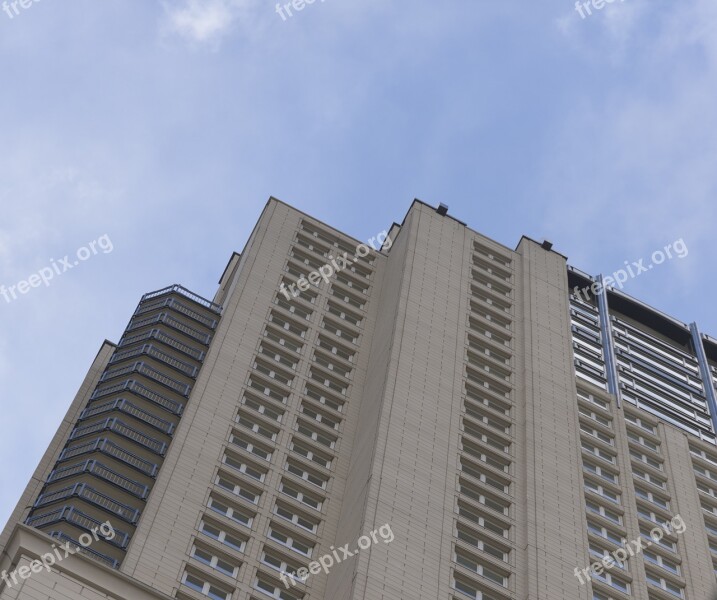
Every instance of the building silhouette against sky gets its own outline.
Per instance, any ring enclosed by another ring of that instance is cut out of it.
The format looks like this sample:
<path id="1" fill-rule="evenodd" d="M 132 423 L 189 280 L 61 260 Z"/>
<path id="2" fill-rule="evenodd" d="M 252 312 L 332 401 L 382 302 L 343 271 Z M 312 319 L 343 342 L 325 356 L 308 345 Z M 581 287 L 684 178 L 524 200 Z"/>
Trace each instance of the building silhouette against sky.
<path id="1" fill-rule="evenodd" d="M 144 295 L 117 345 L 105 341 L 0 539 L 0 599 L 363 600 L 624 600 L 702 600 L 714 594 L 717 551 L 716 341 L 702 334 L 696 324 L 681 323 L 574 268 L 548 244 L 522 238 L 514 251 L 472 230 L 447 212 L 415 200 L 402 223 L 367 245 L 279 201 L 270 198 L 242 253 L 232 255 L 211 302 L 177 285 Z M 600 566 L 627 547 L 632 553 Z"/>

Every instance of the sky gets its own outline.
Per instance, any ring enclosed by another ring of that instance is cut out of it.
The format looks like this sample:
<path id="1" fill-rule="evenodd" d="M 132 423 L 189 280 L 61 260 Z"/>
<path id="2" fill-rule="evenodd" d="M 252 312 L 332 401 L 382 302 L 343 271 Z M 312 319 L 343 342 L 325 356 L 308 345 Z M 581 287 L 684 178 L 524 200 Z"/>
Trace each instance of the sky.
<path id="1" fill-rule="evenodd" d="M 448 205 L 450 214 L 513 249 L 522 235 L 548 240 L 575 266 L 591 274 L 610 273 L 680 240 L 687 251 L 626 282 L 623 291 L 717 337 L 714 225 L 717 217 L 717 3 L 712 0 L 616 0 L 581 17 L 572 0 L 464 0 L 393 2 L 386 0 L 318 0 L 291 14 L 271 0 L 24 0 L 29 6 L 0 11 L 0 283 L 7 288 L 40 272 L 53 279 L 0 301 L 0 525 L 6 521 L 67 410 L 103 340 L 118 341 L 142 294 L 177 282 L 210 298 L 232 252 L 241 250 L 270 195 L 364 241 L 403 218 L 413 199 Z"/>

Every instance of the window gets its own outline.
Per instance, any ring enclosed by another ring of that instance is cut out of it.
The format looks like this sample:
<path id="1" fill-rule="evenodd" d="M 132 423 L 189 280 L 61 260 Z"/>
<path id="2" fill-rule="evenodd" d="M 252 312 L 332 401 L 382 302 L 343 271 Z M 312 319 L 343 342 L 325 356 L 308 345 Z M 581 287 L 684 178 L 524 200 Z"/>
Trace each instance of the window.
<path id="1" fill-rule="evenodd" d="M 207 547 L 195 543 L 192 547 L 190 554 L 197 560 L 226 575 L 233 577 L 237 576 L 240 566 L 233 561 L 219 555 L 214 551 Z"/>
<path id="2" fill-rule="evenodd" d="M 272 441 L 275 441 L 277 436 L 277 432 L 266 427 L 251 418 L 240 413 L 236 418 L 236 422 L 243 427 Z"/>
<path id="3" fill-rule="evenodd" d="M 584 450 L 612 464 L 615 464 L 616 460 L 614 455 L 608 453 L 597 446 L 586 441 L 582 441 L 581 446 Z"/>
<path id="4" fill-rule="evenodd" d="M 628 412 L 624 412 L 625 420 L 636 425 L 641 428 L 650 433 L 657 436 L 656 426 L 652 425 L 646 421 Z"/>
<path id="5" fill-rule="evenodd" d="M 302 403 L 300 409 L 303 414 L 320 423 L 330 428 L 338 430 L 339 426 L 339 420 L 335 419 L 320 411 L 314 409 L 305 403 Z"/>
<path id="6" fill-rule="evenodd" d="M 215 481 L 216 485 L 254 504 L 258 504 L 261 494 L 261 493 L 255 491 L 244 483 L 229 477 L 220 472 Z"/>
<path id="7" fill-rule="evenodd" d="M 465 473 L 476 479 L 482 483 L 506 494 L 510 494 L 510 481 L 501 479 L 482 469 L 475 465 L 465 457 L 461 457 L 460 461 L 461 465 L 461 470 Z"/>
<path id="8" fill-rule="evenodd" d="M 509 533 L 509 525 L 503 523 L 497 519 L 482 515 L 471 508 L 469 508 L 462 504 L 459 504 L 458 515 L 486 529 L 491 532 L 501 536 L 507 538 Z"/>
<path id="9" fill-rule="evenodd" d="M 596 525 L 589 521 L 588 522 L 588 530 L 595 535 L 610 541 L 620 546 L 623 544 L 621 536 L 606 528 Z"/>
<path id="10" fill-rule="evenodd" d="M 699 475 L 717 481 L 717 473 L 710 470 L 702 467 L 698 465 L 693 465 L 694 472 Z"/>
<path id="11" fill-rule="evenodd" d="M 586 478 L 584 486 L 586 490 L 593 492 L 614 503 L 619 504 L 620 502 L 620 496 L 617 494 L 599 485 Z"/>
<path id="12" fill-rule="evenodd" d="M 286 470 L 296 476 L 306 481 L 323 489 L 327 488 L 328 478 L 306 468 L 299 463 L 289 459 L 285 465 Z"/>
<path id="13" fill-rule="evenodd" d="M 273 407 L 255 399 L 246 393 L 242 401 L 244 405 L 252 409 L 266 417 L 275 421 L 280 422 L 284 412 L 281 410 L 274 409 Z"/>
<path id="14" fill-rule="evenodd" d="M 312 533 L 316 533 L 318 526 L 318 522 L 305 516 L 300 514 L 296 510 L 291 508 L 287 505 L 277 503 L 274 508 L 274 514 L 298 526 L 303 528 Z"/>
<path id="15" fill-rule="evenodd" d="M 254 588 L 262 593 L 279 600 L 300 600 L 304 595 L 299 595 L 295 592 L 287 590 L 283 584 L 277 581 L 276 582 L 272 581 L 264 575 L 262 573 L 254 579 Z"/>
<path id="16" fill-rule="evenodd" d="M 661 497 L 656 495 L 652 492 L 646 490 L 639 486 L 635 486 L 635 491 L 637 496 L 642 499 L 652 503 L 662 508 L 667 509 L 671 508 L 669 502 Z"/>
<path id="17" fill-rule="evenodd" d="M 679 566 L 674 562 L 650 550 L 644 549 L 642 553 L 645 559 L 646 560 L 653 564 L 663 568 L 676 575 L 680 574 Z"/>
<path id="18" fill-rule="evenodd" d="M 650 466 L 658 470 L 662 470 L 663 468 L 662 463 L 649 456 L 631 448 L 630 454 L 633 458 Z"/>
<path id="19" fill-rule="evenodd" d="M 633 467 L 632 471 L 634 476 L 641 478 L 645 481 L 664 489 L 667 487 L 665 481 L 661 480 L 650 474 L 637 468 Z"/>
<path id="20" fill-rule="evenodd" d="M 336 400 L 325 396 L 318 389 L 311 386 L 307 386 L 305 392 L 307 396 L 313 399 L 338 412 L 342 412 L 344 403 L 343 400 Z"/>
<path id="21" fill-rule="evenodd" d="M 581 414 L 589 418 L 594 420 L 604 426 L 612 429 L 612 420 L 594 411 L 582 406 L 579 406 L 578 409 Z"/>
<path id="22" fill-rule="evenodd" d="M 261 458 L 266 461 L 270 461 L 272 456 L 272 451 L 261 445 L 247 439 L 235 433 L 231 433 L 230 442 L 231 443 Z"/>
<path id="23" fill-rule="evenodd" d="M 655 539 L 650 536 L 650 529 L 644 528 L 646 527 L 641 527 L 640 532 L 641 537 L 652 544 L 658 543 L 662 547 L 672 552 L 677 552 L 677 547 L 675 543 L 664 537 L 659 540 Z"/>
<path id="24" fill-rule="evenodd" d="M 627 435 L 630 440 L 634 442 L 644 446 L 649 449 L 659 454 L 659 445 L 645 438 L 630 430 L 627 430 Z"/>
<path id="25" fill-rule="evenodd" d="M 614 441 L 613 438 L 602 432 L 581 422 L 580 426 L 580 430 L 585 433 L 607 444 L 614 445 Z"/>
<path id="26" fill-rule="evenodd" d="M 297 431 L 324 446 L 331 449 L 334 448 L 336 439 L 314 430 L 306 423 L 302 421 L 298 421 L 296 428 Z"/>
<path id="27" fill-rule="evenodd" d="M 649 571 L 646 571 L 647 582 L 669 593 L 678 598 L 684 598 L 683 589 L 665 578 L 656 575 Z"/>
<path id="28" fill-rule="evenodd" d="M 626 594 L 630 595 L 630 585 L 619 577 L 608 571 L 604 571 L 601 573 L 591 572 L 591 576 Z"/>
<path id="29" fill-rule="evenodd" d="M 253 515 L 249 516 L 246 512 L 233 506 L 227 501 L 210 496 L 208 506 L 210 509 L 246 527 L 251 527 L 253 520 Z"/>
<path id="30" fill-rule="evenodd" d="M 694 455 L 700 458 L 717 466 L 717 456 L 710 454 L 704 450 L 698 448 L 690 443 L 690 452 Z"/>
<path id="31" fill-rule="evenodd" d="M 225 589 L 215 584 L 211 583 L 204 578 L 196 574 L 185 571 L 182 577 L 182 583 L 188 587 L 214 600 L 230 600 L 234 590 Z"/>
<path id="32" fill-rule="evenodd" d="M 601 466 L 595 465 L 585 460 L 583 464 L 583 469 L 600 477 L 611 483 L 616 484 L 618 483 L 618 479 L 617 475 L 613 473 Z"/>
<path id="33" fill-rule="evenodd" d="M 291 576 L 298 581 L 303 582 L 308 578 L 308 575 L 303 579 L 296 574 L 297 569 L 302 568 L 298 563 L 291 562 L 275 552 L 275 551 L 265 548 L 262 552 L 260 559 L 261 562 L 267 566 L 281 573 L 285 573 Z"/>
<path id="34" fill-rule="evenodd" d="M 603 548 L 593 542 L 589 542 L 589 553 L 593 556 L 598 559 L 598 562 L 602 562 L 605 557 L 610 557 L 611 562 L 616 564 L 619 568 L 626 569 L 626 563 L 620 561 L 614 558 L 609 550 Z"/>
<path id="35" fill-rule="evenodd" d="M 638 505 L 637 511 L 639 516 L 644 519 L 652 522 L 657 525 L 661 525 L 661 521 L 664 522 L 664 519 L 662 519 L 655 513 L 645 509 Z"/>
<path id="36" fill-rule="evenodd" d="M 479 487 L 467 482 L 461 477 L 459 485 L 459 492 L 470 498 L 503 515 L 508 515 L 510 504 L 504 500 L 491 494 L 487 494 Z"/>
<path id="37" fill-rule="evenodd" d="M 604 410 L 608 411 L 610 406 L 610 402 L 596 397 L 594 395 L 578 390 L 578 397 L 586 401 L 596 405 Z"/>
<path id="38" fill-rule="evenodd" d="M 302 491 L 297 487 L 282 480 L 280 487 L 281 492 L 308 506 L 317 510 L 320 510 L 323 502 L 316 496 Z"/>
<path id="39" fill-rule="evenodd" d="M 492 567 L 487 566 L 481 563 L 478 558 L 462 550 L 458 549 L 455 555 L 455 561 L 459 564 L 468 569 L 503 587 L 507 587 L 508 583 L 508 576 Z"/>
<path id="40" fill-rule="evenodd" d="M 222 460 L 223 463 L 241 473 L 246 475 L 259 482 L 263 482 L 266 474 L 266 472 L 249 462 L 233 455 L 225 453 Z"/>
<path id="41" fill-rule="evenodd" d="M 280 544 L 298 553 L 308 557 L 311 557 L 313 546 L 308 542 L 297 538 L 272 524 L 269 529 L 268 537 Z"/>
<path id="42" fill-rule="evenodd" d="M 241 538 L 233 532 L 225 529 L 221 526 L 205 519 L 200 522 L 199 531 L 219 542 L 231 548 L 240 552 L 243 552 L 246 544 L 245 540 Z"/>
<path id="43" fill-rule="evenodd" d="M 483 552 L 507 563 L 509 556 L 509 550 L 501 547 L 491 540 L 475 532 L 459 523 L 456 534 L 457 538 Z"/>
<path id="44" fill-rule="evenodd" d="M 588 499 L 586 502 L 587 509 L 595 514 L 599 515 L 617 524 L 622 525 L 622 518 L 620 514 L 610 509 L 604 507 Z"/>
<path id="45" fill-rule="evenodd" d="M 298 454 L 319 465 L 325 468 L 330 468 L 332 462 L 330 458 L 326 458 L 324 455 L 313 450 L 308 446 L 304 444 L 292 441 L 291 445 L 291 449 Z"/>

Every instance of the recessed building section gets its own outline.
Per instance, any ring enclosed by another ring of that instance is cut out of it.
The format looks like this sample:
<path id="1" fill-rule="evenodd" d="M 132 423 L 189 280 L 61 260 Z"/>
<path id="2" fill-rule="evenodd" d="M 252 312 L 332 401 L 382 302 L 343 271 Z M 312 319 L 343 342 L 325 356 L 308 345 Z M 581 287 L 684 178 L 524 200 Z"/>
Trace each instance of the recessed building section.
<path id="1" fill-rule="evenodd" d="M 61 541 L 79 545 L 79 536 L 90 533 L 109 521 L 116 533 L 113 540 L 98 539 L 86 553 L 114 567 L 119 567 L 167 453 L 220 318 L 221 307 L 177 285 L 144 295 L 88 402 L 68 436 L 67 442 L 26 520 L 26 524 L 46 532 Z"/>

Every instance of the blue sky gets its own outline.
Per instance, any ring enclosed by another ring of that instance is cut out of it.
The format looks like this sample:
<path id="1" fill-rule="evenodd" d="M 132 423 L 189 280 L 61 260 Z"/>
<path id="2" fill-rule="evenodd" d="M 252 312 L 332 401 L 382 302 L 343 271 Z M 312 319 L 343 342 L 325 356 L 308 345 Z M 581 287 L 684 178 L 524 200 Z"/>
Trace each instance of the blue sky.
<path id="1" fill-rule="evenodd" d="M 413 198 L 449 205 L 451 214 L 512 248 L 523 234 L 550 241 L 578 267 L 591 273 L 610 272 L 682 238 L 690 252 L 685 258 L 671 260 L 627 283 L 625 291 L 686 322 L 697 320 L 705 332 L 717 336 L 714 227 L 717 208 L 717 4 L 712 0 L 617 0 L 582 20 L 570 0 L 486 0 L 454 1 L 320 0 L 283 21 L 271 0 L 77 0 L 70 2 L 41 0 L 11 17 L 0 11 L 0 285 L 12 285 L 103 235 L 110 236 L 114 251 L 98 255 L 9 303 L 0 298 L 0 455 L 3 459 L 0 522 L 4 523 L 56 429 L 104 338 L 117 341 L 142 293 L 177 282 L 210 297 L 231 252 L 240 249 L 271 194 L 363 240 L 402 219 Z"/>

